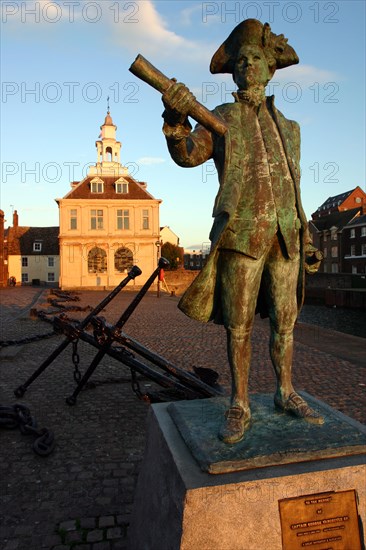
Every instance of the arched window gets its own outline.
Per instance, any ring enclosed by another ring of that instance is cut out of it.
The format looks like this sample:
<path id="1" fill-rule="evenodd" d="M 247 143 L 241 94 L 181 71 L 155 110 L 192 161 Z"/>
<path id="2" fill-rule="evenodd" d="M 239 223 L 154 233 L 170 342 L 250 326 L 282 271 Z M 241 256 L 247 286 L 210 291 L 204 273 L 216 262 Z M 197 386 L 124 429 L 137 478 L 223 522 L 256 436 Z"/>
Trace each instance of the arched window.
<path id="1" fill-rule="evenodd" d="M 131 250 L 127 248 L 119 248 L 115 253 L 115 254 L 114 258 L 115 270 L 122 273 L 123 272 L 130 269 L 133 265 L 133 254 Z"/>
<path id="2" fill-rule="evenodd" d="M 94 247 L 89 251 L 88 256 L 88 273 L 103 273 L 107 272 L 107 256 L 106 252 L 102 249 L 98 247 Z"/>
<path id="3" fill-rule="evenodd" d="M 107 161 L 111 162 L 113 160 L 112 155 L 113 155 L 112 150 L 112 148 L 111 147 L 107 147 L 105 151 L 106 151 Z"/>

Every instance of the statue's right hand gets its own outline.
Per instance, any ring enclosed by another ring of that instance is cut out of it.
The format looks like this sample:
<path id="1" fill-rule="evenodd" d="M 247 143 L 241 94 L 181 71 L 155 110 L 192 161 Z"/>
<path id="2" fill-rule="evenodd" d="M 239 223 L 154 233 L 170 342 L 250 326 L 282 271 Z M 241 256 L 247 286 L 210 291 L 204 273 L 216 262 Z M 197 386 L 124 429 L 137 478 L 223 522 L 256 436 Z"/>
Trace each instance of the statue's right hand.
<path id="1" fill-rule="evenodd" d="M 185 85 L 181 83 L 177 83 L 173 78 L 173 83 L 162 96 L 162 100 L 165 107 L 165 111 L 164 118 L 175 122 L 176 123 L 183 123 L 186 119 L 192 105 L 195 101 L 195 97 Z"/>

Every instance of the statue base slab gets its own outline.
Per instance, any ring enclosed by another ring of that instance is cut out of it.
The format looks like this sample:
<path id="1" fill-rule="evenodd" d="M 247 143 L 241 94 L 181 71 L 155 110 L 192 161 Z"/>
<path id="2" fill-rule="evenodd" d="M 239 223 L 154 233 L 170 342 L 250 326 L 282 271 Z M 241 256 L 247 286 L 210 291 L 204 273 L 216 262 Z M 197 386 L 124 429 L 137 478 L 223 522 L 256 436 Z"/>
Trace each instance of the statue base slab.
<path id="1" fill-rule="evenodd" d="M 299 392 L 309 405 L 324 418 L 324 425 L 314 425 L 296 417 L 277 410 L 274 405 L 272 394 L 253 394 L 250 399 L 251 413 L 251 425 L 245 433 L 244 439 L 235 445 L 229 445 L 222 442 L 217 436 L 224 417 L 225 410 L 229 407 L 229 399 L 223 398 L 174 402 L 169 406 L 168 410 L 186 444 L 203 471 L 215 474 L 281 464 L 356 454 L 366 453 L 366 435 L 359 428 L 359 424 L 304 392 Z"/>
<path id="2" fill-rule="evenodd" d="M 366 453 L 359 449 L 357 454 L 349 454 L 349 447 L 356 447 L 348 441 L 343 446 L 345 454 L 330 458 L 318 457 L 297 459 L 289 463 L 284 456 L 284 461 L 257 467 L 253 464 L 249 467 L 214 475 L 202 470 L 184 441 L 169 411 L 181 405 L 200 407 L 203 414 L 198 419 L 198 424 L 206 424 L 208 414 L 205 405 L 211 410 L 213 399 L 194 401 L 153 405 L 149 412 L 147 440 L 144 459 L 139 476 L 129 532 L 129 550 L 152 550 L 156 548 L 188 550 L 210 550 L 214 548 L 222 550 L 259 550 L 263 549 L 282 550 L 283 526 L 280 519 L 279 502 L 286 499 L 335 491 L 357 491 L 360 521 L 366 526 Z M 327 410 L 326 421 L 330 427 L 331 416 L 337 417 L 340 427 L 345 422 L 351 431 L 359 433 L 356 446 L 362 445 L 362 439 L 366 434 L 366 427 L 318 401 L 318 405 Z M 218 399 L 220 410 L 225 406 L 225 400 Z M 267 397 L 261 398 L 256 403 L 267 403 Z M 292 518 L 295 523 L 302 521 L 302 516 Z M 302 428 L 306 423 L 297 419 Z M 302 439 L 298 447 L 303 448 L 304 443 Z M 257 429 L 254 422 L 251 431 Z M 252 410 L 255 405 L 252 396 Z M 223 461 L 221 457 L 215 464 Z M 309 396 L 302 395 L 310 401 Z M 314 399 L 310 404 L 314 406 Z"/>

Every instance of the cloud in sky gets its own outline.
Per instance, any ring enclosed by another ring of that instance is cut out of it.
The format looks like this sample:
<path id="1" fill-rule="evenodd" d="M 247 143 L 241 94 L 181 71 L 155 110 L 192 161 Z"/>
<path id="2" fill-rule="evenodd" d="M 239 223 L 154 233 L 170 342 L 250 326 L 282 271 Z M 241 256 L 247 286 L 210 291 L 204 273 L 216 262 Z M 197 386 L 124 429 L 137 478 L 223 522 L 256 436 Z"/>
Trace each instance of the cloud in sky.
<path id="1" fill-rule="evenodd" d="M 192 19 L 197 13 L 202 14 L 202 5 L 201 3 L 197 3 L 196 5 L 185 8 L 181 10 L 179 20 L 181 25 L 187 26 L 192 25 Z"/>
<path id="2" fill-rule="evenodd" d="M 188 60 L 191 62 L 200 62 L 203 58 L 206 62 L 210 50 L 208 44 L 188 39 L 169 29 L 168 21 L 160 14 L 151 0 L 137 0 L 138 12 L 134 15 L 138 23 L 127 24 L 122 20 L 117 24 L 111 20 L 111 27 L 116 43 L 126 49 L 135 52 L 137 44 L 142 55 L 163 57 L 168 58 L 174 58 L 177 60 Z"/>

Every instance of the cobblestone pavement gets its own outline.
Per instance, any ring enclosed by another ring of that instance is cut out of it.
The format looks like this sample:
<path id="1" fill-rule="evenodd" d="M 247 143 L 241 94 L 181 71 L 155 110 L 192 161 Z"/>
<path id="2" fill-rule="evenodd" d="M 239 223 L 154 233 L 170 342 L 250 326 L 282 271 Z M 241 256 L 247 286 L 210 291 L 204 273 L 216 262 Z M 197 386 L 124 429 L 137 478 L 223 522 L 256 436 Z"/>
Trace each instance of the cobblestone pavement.
<path id="1" fill-rule="evenodd" d="M 75 407 L 66 406 L 65 399 L 74 389 L 71 347 L 64 351 L 44 373 L 30 386 L 23 399 L 17 401 L 12 391 L 26 379 L 64 338 L 55 336 L 37 342 L 3 348 L 0 354 L 0 405 L 12 405 L 18 401 L 28 406 L 41 427 L 46 427 L 54 431 L 57 443 L 54 452 L 47 457 L 37 456 L 32 449 L 32 437 L 23 435 L 17 430 L 1 430 L 0 550 L 63 550 L 74 548 L 81 550 L 114 550 L 126 548 L 126 537 L 136 481 L 144 449 L 145 435 L 145 418 L 149 406 L 135 397 L 131 390 L 129 370 L 110 358 L 105 358 L 93 375 L 94 389 L 88 388 L 80 394 Z M 338 341 L 338 352 L 344 335 L 304 325 L 297 328 L 294 364 L 294 381 L 297 389 L 303 389 L 359 421 L 366 423 L 364 339 L 348 336 L 342 354 L 334 355 L 328 345 L 323 352 L 324 334 Z M 221 384 L 228 387 L 229 377 L 225 346 L 225 335 L 222 327 L 198 323 L 187 318 L 177 308 L 177 298 L 162 294 L 159 300 L 152 291 L 142 301 L 124 327 L 127 333 L 182 368 L 191 369 L 193 365 L 213 368 L 219 372 Z M 1 311 L 1 340 L 16 340 L 50 332 L 50 325 L 42 321 L 29 319 L 29 308 L 45 305 L 49 291 L 30 287 L 0 289 Z M 258 320 L 254 332 L 250 392 L 271 392 L 274 388 L 274 377 L 268 354 L 268 323 Z M 116 321 L 135 295 L 126 289 L 111 303 L 103 314 L 111 322 Z M 81 369 L 85 370 L 96 353 L 95 349 L 80 342 Z M 80 296 L 82 305 L 97 305 L 106 292 L 82 292 Z M 359 355 L 347 361 L 347 347 L 359 348 Z M 73 318 L 83 318 L 87 313 L 69 313 Z M 142 386 L 149 386 L 149 381 L 142 381 Z"/>

